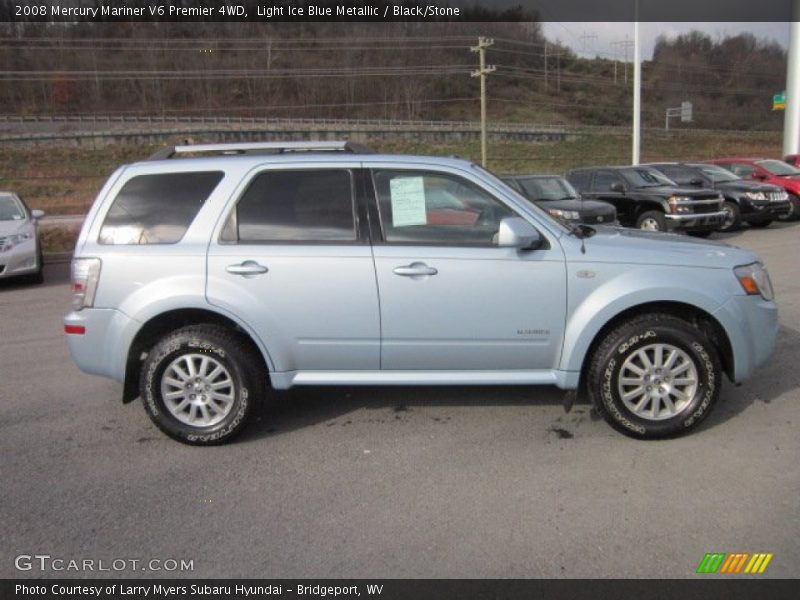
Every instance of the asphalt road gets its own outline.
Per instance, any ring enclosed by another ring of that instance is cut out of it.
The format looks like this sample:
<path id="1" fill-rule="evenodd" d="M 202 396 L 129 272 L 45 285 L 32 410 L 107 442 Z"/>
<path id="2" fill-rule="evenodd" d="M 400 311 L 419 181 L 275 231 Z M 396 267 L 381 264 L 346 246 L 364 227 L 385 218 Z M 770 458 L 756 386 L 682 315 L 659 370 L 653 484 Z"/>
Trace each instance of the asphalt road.
<path id="1" fill-rule="evenodd" d="M 236 444 L 215 448 L 193 448 L 168 440 L 148 420 L 139 402 L 123 406 L 118 384 L 80 373 L 69 359 L 60 321 L 70 302 L 67 264 L 47 266 L 45 285 L 0 284 L 0 536 L 0 577 L 100 576 L 468 578 L 497 577 L 691 577 L 706 552 L 769 552 L 775 555 L 763 577 L 796 577 L 800 558 L 800 468 L 798 464 L 800 413 L 800 222 L 724 236 L 727 241 L 759 251 L 771 271 L 781 312 L 780 336 L 774 360 L 743 386 L 724 385 L 722 402 L 700 430 L 682 439 L 642 443 L 620 436 L 580 403 L 567 415 L 555 388 L 322 388 L 282 392 Z M 66 560 L 152 560 L 193 560 L 192 572 L 144 571 L 127 563 L 122 572 L 16 571 L 15 556 L 39 554 Z"/>

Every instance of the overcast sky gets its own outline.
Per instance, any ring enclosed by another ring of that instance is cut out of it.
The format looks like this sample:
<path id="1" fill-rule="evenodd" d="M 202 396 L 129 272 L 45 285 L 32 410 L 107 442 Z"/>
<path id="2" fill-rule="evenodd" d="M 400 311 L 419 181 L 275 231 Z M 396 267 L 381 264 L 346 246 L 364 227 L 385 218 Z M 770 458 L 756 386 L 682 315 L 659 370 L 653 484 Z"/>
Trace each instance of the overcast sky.
<path id="1" fill-rule="evenodd" d="M 545 36 L 552 41 L 558 40 L 580 55 L 593 57 L 597 55 L 610 58 L 616 54 L 621 60 L 624 56 L 624 45 L 615 43 L 633 39 L 634 35 L 634 23 L 616 22 L 612 23 L 594 22 L 544 22 L 542 25 Z M 685 22 L 673 23 L 657 23 L 647 22 L 640 24 L 641 55 L 643 60 L 650 60 L 657 37 L 662 34 L 672 37 L 695 30 L 706 32 L 714 39 L 746 32 L 753 33 L 757 38 L 775 41 L 786 49 L 789 38 L 789 23 L 689 23 Z M 632 59 L 633 51 L 631 46 L 628 51 L 628 57 Z"/>

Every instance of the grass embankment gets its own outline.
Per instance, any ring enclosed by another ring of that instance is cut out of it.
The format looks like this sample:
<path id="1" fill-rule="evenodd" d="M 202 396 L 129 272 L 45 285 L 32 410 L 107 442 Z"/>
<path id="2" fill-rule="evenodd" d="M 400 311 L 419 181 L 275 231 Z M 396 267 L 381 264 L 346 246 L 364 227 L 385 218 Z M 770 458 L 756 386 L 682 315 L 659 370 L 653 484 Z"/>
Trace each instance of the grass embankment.
<path id="1" fill-rule="evenodd" d="M 32 208 L 39 208 L 51 215 L 82 214 L 87 211 L 106 178 L 121 164 L 142 160 L 157 150 L 158 146 L 127 145 L 119 144 L 101 148 L 44 146 L 36 147 L 17 147 L 9 145 L 0 150 L 0 189 L 17 191 Z M 502 143 L 490 141 L 488 151 L 488 167 L 496 173 L 564 173 L 572 167 L 602 164 L 630 164 L 631 136 L 618 133 L 575 135 L 563 142 L 537 143 Z M 699 160 L 726 155 L 779 157 L 781 150 L 781 136 L 779 132 L 762 133 L 673 131 L 669 133 L 647 130 L 643 134 L 641 158 L 643 162 L 667 160 Z M 368 144 L 377 151 L 439 155 L 454 155 L 480 161 L 480 143 L 443 144 L 420 142 L 374 140 Z M 72 248 L 78 230 L 73 227 L 47 227 L 42 230 L 45 250 L 49 252 L 64 251 Z"/>

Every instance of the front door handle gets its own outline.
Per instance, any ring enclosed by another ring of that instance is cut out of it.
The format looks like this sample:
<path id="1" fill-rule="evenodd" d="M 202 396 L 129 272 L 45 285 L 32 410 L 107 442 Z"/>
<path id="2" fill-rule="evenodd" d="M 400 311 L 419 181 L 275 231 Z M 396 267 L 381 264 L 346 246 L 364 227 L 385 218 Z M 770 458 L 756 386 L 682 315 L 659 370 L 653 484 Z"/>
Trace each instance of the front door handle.
<path id="1" fill-rule="evenodd" d="M 415 262 L 405 266 L 399 266 L 393 269 L 393 273 L 400 276 L 413 277 L 433 276 L 437 274 L 438 270 L 432 267 L 428 267 L 425 263 L 419 262 Z"/>
<path id="2" fill-rule="evenodd" d="M 265 266 L 261 265 L 257 262 L 252 260 L 248 260 L 238 264 L 230 265 L 226 267 L 226 272 L 247 277 L 267 273 L 269 269 Z"/>

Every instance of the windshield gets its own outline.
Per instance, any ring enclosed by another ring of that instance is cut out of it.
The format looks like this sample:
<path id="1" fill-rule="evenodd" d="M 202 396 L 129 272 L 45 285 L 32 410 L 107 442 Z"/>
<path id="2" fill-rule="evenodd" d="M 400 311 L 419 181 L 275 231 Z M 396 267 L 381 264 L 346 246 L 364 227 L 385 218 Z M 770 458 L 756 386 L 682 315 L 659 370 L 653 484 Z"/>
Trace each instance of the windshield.
<path id="1" fill-rule="evenodd" d="M 698 165 L 698 168 L 715 183 L 741 180 L 741 178 L 730 171 L 716 165 Z"/>
<path id="2" fill-rule="evenodd" d="M 0 221 L 22 220 L 25 218 L 25 214 L 19 202 L 11 195 L 3 194 L 5 195 L 0 195 Z"/>
<path id="3" fill-rule="evenodd" d="M 800 170 L 782 161 L 769 159 L 771 160 L 767 160 L 757 161 L 756 164 L 773 174 L 779 176 L 783 176 L 800 175 Z"/>
<path id="4" fill-rule="evenodd" d="M 670 179 L 654 168 L 643 168 L 634 168 L 622 170 L 621 172 L 624 178 L 634 187 L 675 186 L 677 185 Z"/>
<path id="5" fill-rule="evenodd" d="M 567 199 L 577 199 L 579 195 L 568 181 L 560 177 L 543 177 L 537 178 L 519 179 L 518 182 L 530 198 L 537 201 L 551 201 Z"/>

